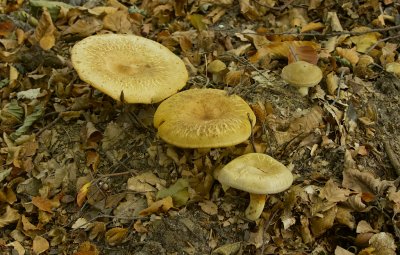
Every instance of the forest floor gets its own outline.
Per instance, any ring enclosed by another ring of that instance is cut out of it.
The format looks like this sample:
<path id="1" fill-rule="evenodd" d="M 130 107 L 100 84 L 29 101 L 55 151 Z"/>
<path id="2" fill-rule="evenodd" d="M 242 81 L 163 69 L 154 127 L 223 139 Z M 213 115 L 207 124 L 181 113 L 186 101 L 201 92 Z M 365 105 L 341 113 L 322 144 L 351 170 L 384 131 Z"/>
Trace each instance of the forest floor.
<path id="1" fill-rule="evenodd" d="M 400 193 L 399 189 L 400 163 L 400 3 L 395 0 L 336 1 L 303 0 L 155 0 L 89 1 L 0 0 L 0 152 L 0 254 L 72 254 L 77 255 L 122 254 L 287 254 L 386 255 L 395 254 L 400 242 Z M 80 79 L 70 61 L 70 51 L 74 44 L 86 37 L 104 33 L 137 34 L 163 44 L 183 60 L 189 72 L 189 79 L 183 90 L 195 88 L 219 88 L 240 96 L 251 106 L 257 118 L 251 139 L 237 146 L 213 149 L 206 153 L 193 149 L 176 148 L 160 139 L 153 125 L 153 116 L 158 104 L 123 104 L 98 91 Z M 250 194 L 234 189 L 223 190 L 218 181 L 210 180 L 208 173 L 241 155 L 252 152 L 254 147 L 257 152 L 269 154 L 288 167 L 294 175 L 293 185 L 286 191 L 269 196 L 260 219 L 251 222 L 244 217 Z M 281 78 L 281 70 L 295 59 L 300 59 L 316 64 L 323 71 L 323 80 L 303 97 Z M 223 71 L 212 75 L 208 67 L 216 59 L 227 65 Z"/>

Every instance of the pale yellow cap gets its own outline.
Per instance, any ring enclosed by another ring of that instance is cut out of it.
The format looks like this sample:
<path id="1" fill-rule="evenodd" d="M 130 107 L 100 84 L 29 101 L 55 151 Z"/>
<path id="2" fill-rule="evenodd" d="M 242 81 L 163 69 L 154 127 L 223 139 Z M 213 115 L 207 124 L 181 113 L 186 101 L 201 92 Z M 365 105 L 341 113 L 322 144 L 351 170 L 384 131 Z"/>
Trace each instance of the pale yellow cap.
<path id="1" fill-rule="evenodd" d="M 124 100 L 128 103 L 140 103 L 149 104 L 159 102 L 175 93 L 185 86 L 188 79 L 188 73 L 183 61 L 166 47 L 154 41 L 138 36 L 133 35 L 111 34 L 103 34 L 101 35 L 93 35 L 82 40 L 73 46 L 71 54 L 72 63 L 80 78 L 97 89 L 115 99 L 120 100 L 121 92 L 123 92 Z"/>
<path id="2" fill-rule="evenodd" d="M 214 148 L 232 146 L 238 144 L 247 140 L 251 133 L 252 128 L 256 122 L 256 118 L 253 112 L 247 103 L 240 97 L 236 95 L 228 95 L 224 90 L 212 89 L 191 89 L 176 94 L 167 99 L 160 104 L 154 115 L 154 125 L 158 130 L 159 136 L 166 142 L 179 147 L 186 148 Z"/>
<path id="3" fill-rule="evenodd" d="M 225 186 L 234 188 L 254 194 L 272 194 L 281 192 L 287 189 L 292 185 L 293 179 L 292 173 L 281 163 L 268 155 L 260 153 L 250 153 L 241 156 L 233 160 L 222 168 L 214 170 L 214 176 L 219 182 Z"/>

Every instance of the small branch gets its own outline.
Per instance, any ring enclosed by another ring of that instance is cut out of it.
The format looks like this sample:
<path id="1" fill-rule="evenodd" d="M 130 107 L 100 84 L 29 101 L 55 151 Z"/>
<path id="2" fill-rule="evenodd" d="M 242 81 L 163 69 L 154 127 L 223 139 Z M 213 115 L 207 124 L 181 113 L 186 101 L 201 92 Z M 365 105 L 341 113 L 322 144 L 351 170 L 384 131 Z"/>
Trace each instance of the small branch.
<path id="1" fill-rule="evenodd" d="M 257 153 L 255 152 L 257 152 L 256 149 L 254 142 L 254 137 L 253 126 L 253 122 L 251 118 L 250 119 L 250 115 L 248 112 L 247 116 L 250 123 L 251 133 L 250 137 L 250 141 L 252 146 L 253 152 Z"/>
<path id="2" fill-rule="evenodd" d="M 383 28 L 369 29 L 371 30 L 361 32 L 351 31 L 343 31 L 327 33 L 304 33 L 291 31 L 281 32 L 262 33 L 250 32 L 241 32 L 234 29 L 216 29 L 213 31 L 220 31 L 227 32 L 231 31 L 235 33 L 248 34 L 252 34 L 268 36 L 279 35 L 285 35 L 306 36 L 322 37 L 333 36 L 338 36 L 347 34 L 350 35 L 361 35 L 373 32 L 387 32 L 387 31 L 400 29 L 400 25 L 395 25 L 397 26 L 394 26 Z"/>
<path id="3" fill-rule="evenodd" d="M 386 140 L 383 142 L 385 150 L 392 165 L 397 175 L 400 176 L 400 163 L 396 155 L 391 146 L 390 142 L 387 140 Z"/>

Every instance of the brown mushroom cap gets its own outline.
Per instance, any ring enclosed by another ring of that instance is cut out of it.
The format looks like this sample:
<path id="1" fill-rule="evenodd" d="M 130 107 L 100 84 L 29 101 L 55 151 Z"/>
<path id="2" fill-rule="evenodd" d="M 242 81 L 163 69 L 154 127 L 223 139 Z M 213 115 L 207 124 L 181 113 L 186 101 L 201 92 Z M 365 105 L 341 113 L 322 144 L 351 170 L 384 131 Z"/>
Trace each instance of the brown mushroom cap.
<path id="1" fill-rule="evenodd" d="M 323 75 L 321 69 L 316 65 L 309 63 L 305 61 L 297 61 L 285 66 L 282 70 L 281 76 L 285 81 L 293 86 L 298 87 L 312 87 L 318 84 L 322 79 Z"/>
<path id="2" fill-rule="evenodd" d="M 254 194 L 272 194 L 281 192 L 289 188 L 293 181 L 293 175 L 283 164 L 271 157 L 265 154 L 259 153 L 250 153 L 241 156 L 233 160 L 222 168 L 215 171 L 214 176 L 221 184 Z"/>
<path id="3" fill-rule="evenodd" d="M 225 63 L 220 60 L 216 59 L 218 60 L 213 60 L 208 66 L 208 71 L 213 74 L 218 73 L 226 69 L 227 68 Z"/>
<path id="4" fill-rule="evenodd" d="M 256 117 L 247 103 L 240 97 L 236 95 L 228 95 L 224 90 L 212 89 L 191 89 L 176 94 L 167 99 L 160 104 L 154 115 L 154 125 L 158 130 L 159 136 L 166 142 L 182 148 L 214 148 L 232 146 L 238 144 L 247 140 L 256 121 Z"/>
<path id="5" fill-rule="evenodd" d="M 119 101 L 122 92 L 127 103 L 143 103 L 147 104 L 159 102 L 175 93 L 185 86 L 188 79 L 188 73 L 182 60 L 167 48 L 157 42 L 141 37 L 133 35 L 109 34 L 101 34 L 88 37 L 79 42 L 72 47 L 71 57 L 72 63 L 80 78 L 97 89 Z"/>

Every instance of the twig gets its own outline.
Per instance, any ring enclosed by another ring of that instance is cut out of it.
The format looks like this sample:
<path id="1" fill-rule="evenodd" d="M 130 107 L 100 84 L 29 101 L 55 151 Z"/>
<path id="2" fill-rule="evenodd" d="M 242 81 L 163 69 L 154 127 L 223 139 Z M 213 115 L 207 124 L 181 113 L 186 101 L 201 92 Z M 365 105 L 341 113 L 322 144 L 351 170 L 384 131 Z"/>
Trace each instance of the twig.
<path id="1" fill-rule="evenodd" d="M 391 146 L 390 142 L 387 140 L 386 140 L 383 142 L 385 150 L 392 165 L 397 175 L 400 176 L 400 163 L 396 155 Z"/>
<path id="2" fill-rule="evenodd" d="M 387 32 L 387 31 L 400 29 L 400 25 L 395 25 L 397 26 L 394 26 L 383 28 L 370 29 L 370 30 L 360 32 L 354 31 L 342 31 L 326 33 L 304 33 L 292 31 L 278 32 L 259 32 L 261 33 L 253 32 L 241 32 L 235 29 L 214 29 L 214 31 L 220 31 L 227 32 L 231 31 L 235 33 L 248 34 L 252 34 L 268 36 L 279 35 L 285 35 L 306 36 L 324 37 L 329 36 L 338 36 L 347 34 L 348 35 L 361 35 L 373 32 Z"/>
<path id="3" fill-rule="evenodd" d="M 398 34 L 396 35 L 384 38 L 380 40 L 379 40 L 371 46 L 369 47 L 365 53 L 366 54 L 367 54 L 372 50 L 379 44 L 386 41 L 400 37 L 400 34 Z"/>
<path id="4" fill-rule="evenodd" d="M 280 11 L 282 11 L 290 5 L 294 0 L 288 0 L 284 5 L 277 7 L 272 6 L 265 4 L 261 3 L 257 0 L 252 0 L 255 2 L 259 5 L 265 7 L 275 10 Z"/>
<path id="5" fill-rule="evenodd" d="M 60 113 L 59 113 L 57 117 L 50 123 L 41 129 L 37 132 L 36 131 L 36 136 L 38 136 L 46 130 L 52 127 L 60 120 L 62 116 L 62 112 Z"/>

